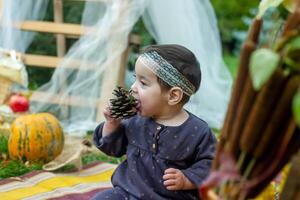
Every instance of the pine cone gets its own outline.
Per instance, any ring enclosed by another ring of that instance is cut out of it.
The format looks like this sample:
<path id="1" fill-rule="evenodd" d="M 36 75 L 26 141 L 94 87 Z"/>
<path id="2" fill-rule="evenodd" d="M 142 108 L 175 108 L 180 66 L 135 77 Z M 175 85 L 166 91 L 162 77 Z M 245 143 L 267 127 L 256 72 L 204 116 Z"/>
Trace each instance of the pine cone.
<path id="1" fill-rule="evenodd" d="M 120 119 L 128 118 L 136 114 L 137 112 L 135 108 L 137 104 L 136 99 L 132 96 L 131 91 L 129 91 L 122 87 L 118 86 L 115 90 L 114 88 L 113 95 L 116 96 L 112 99 L 110 99 L 111 106 L 110 110 L 111 112 L 111 116 L 114 118 L 122 118 Z"/>

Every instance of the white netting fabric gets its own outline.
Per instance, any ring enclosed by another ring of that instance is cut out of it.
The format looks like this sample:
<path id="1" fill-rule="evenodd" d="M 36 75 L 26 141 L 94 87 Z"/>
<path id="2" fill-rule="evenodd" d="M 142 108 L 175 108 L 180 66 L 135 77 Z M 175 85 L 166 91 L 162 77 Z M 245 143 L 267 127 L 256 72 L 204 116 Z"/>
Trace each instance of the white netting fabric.
<path id="1" fill-rule="evenodd" d="M 144 21 L 148 29 L 155 39 L 160 44 L 171 44 L 176 43 L 184 46 L 191 50 L 196 56 L 199 61 L 201 66 L 202 76 L 201 86 L 197 93 L 192 96 L 190 102 L 185 106 L 188 110 L 207 121 L 210 127 L 221 128 L 228 105 L 232 82 L 232 79 L 222 59 L 221 46 L 217 23 L 214 11 L 209 0 L 162 0 L 152 0 L 146 10 L 143 16 Z"/>
<path id="2" fill-rule="evenodd" d="M 58 116 L 64 127 L 67 132 L 82 135 L 87 130 L 93 130 L 99 122 L 96 120 L 97 112 L 103 112 L 96 109 L 98 103 L 97 99 L 101 96 L 101 87 L 103 79 L 103 72 L 108 68 L 114 67 L 114 61 L 119 58 L 127 46 L 129 34 L 133 26 L 143 12 L 148 0 L 115 0 L 113 1 L 98 1 L 86 2 L 82 21 L 82 25 L 87 26 L 91 26 L 91 29 L 74 44 L 55 71 L 50 82 L 41 87 L 38 91 L 47 92 L 46 99 L 53 99 L 55 94 L 59 94 L 58 104 L 53 105 L 47 104 L 37 104 L 33 107 L 33 111 L 37 112 L 46 111 L 53 113 Z M 69 96 L 81 97 L 84 102 L 84 107 L 78 107 L 74 106 L 66 109 L 64 105 L 65 99 Z M 74 59 L 81 62 L 76 62 L 80 70 L 74 69 L 70 69 L 74 64 Z"/>
<path id="3" fill-rule="evenodd" d="M 22 21 L 27 21 L 25 20 L 31 21 L 43 19 L 47 8 L 48 0 L 3 0 L 2 3 L 1 13 L 1 17 L 0 24 L 1 22 L 0 35 L 0 46 L 2 49 L 15 50 L 22 53 L 26 51 L 32 40 L 34 36 L 33 32 L 22 31 L 19 29 L 13 28 L 12 24 L 16 24 Z"/>

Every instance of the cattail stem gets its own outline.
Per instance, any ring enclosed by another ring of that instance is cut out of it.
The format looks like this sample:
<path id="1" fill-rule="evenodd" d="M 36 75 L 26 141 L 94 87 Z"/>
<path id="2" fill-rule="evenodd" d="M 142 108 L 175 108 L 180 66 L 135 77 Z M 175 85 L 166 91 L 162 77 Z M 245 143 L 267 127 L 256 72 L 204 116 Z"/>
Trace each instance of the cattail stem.
<path id="1" fill-rule="evenodd" d="M 271 118 L 267 124 L 267 126 L 261 137 L 259 142 L 254 151 L 254 157 L 258 159 L 262 158 L 268 156 L 263 154 L 269 149 L 276 148 L 278 148 L 273 146 L 272 140 L 275 136 L 279 134 L 282 129 L 282 122 L 284 121 L 291 116 L 291 102 L 299 86 L 300 80 L 300 75 L 298 75 L 290 78 L 287 83 L 279 100 L 275 108 L 273 113 L 271 114 Z"/>
<path id="2" fill-rule="evenodd" d="M 244 81 L 247 77 L 249 72 L 248 68 L 251 54 L 256 48 L 262 23 L 262 19 L 255 19 L 251 26 L 249 31 L 247 40 L 244 43 L 241 52 L 238 70 L 238 74 L 235 83 L 232 95 L 225 120 L 224 127 L 223 126 L 224 131 L 222 130 L 224 137 L 225 139 L 229 133 L 230 129 L 230 127 L 235 116 L 235 107 L 239 101 L 240 95 L 244 87 Z"/>
<path id="3" fill-rule="evenodd" d="M 252 83 L 250 77 L 248 77 L 246 81 L 245 87 L 242 93 L 241 99 L 238 105 L 236 117 L 235 122 L 233 125 L 232 132 L 229 137 L 229 141 L 226 146 L 225 149 L 230 153 L 236 157 L 239 153 L 239 142 L 241 135 L 242 131 L 244 127 L 254 102 L 257 94 L 252 85 Z"/>
<path id="4" fill-rule="evenodd" d="M 232 125 L 236 116 L 236 105 L 238 105 L 241 93 L 242 93 L 244 84 L 243 83 L 245 79 L 246 81 L 248 74 L 248 67 L 251 53 L 255 50 L 255 44 L 252 42 L 246 42 L 243 47 L 241 54 L 239 70 L 231 98 L 227 111 L 226 117 L 225 118 L 224 125 L 221 132 L 221 137 L 223 140 L 219 143 L 216 154 L 216 157 L 213 162 L 213 168 L 216 169 L 219 165 L 219 154 L 223 149 L 227 142 L 232 128 Z"/>
<path id="5" fill-rule="evenodd" d="M 244 128 L 243 131 L 240 142 L 240 146 L 241 150 L 246 152 L 252 154 L 255 146 L 259 139 L 259 135 L 262 131 L 266 123 L 268 118 L 268 114 L 273 110 L 275 102 L 279 97 L 282 86 L 285 80 L 282 70 L 276 70 L 273 74 L 270 79 L 266 84 L 261 90 L 258 95 L 252 109 Z"/>
<path id="6" fill-rule="evenodd" d="M 262 26 L 263 21 L 262 20 L 262 19 L 255 18 L 252 24 L 248 33 L 248 35 L 247 40 L 250 41 L 254 42 L 256 44 L 258 43 L 260 31 Z"/>
<path id="7" fill-rule="evenodd" d="M 300 22 L 300 0 L 296 1 L 295 2 L 295 9 L 293 13 L 289 15 L 284 28 L 283 31 L 282 35 L 284 36 L 290 31 L 297 28 L 299 26 Z"/>
<path id="8" fill-rule="evenodd" d="M 230 133 L 231 133 L 232 125 L 236 116 L 236 106 L 238 105 L 242 92 L 244 88 L 244 83 L 248 76 L 249 72 L 248 68 L 250 60 L 251 53 L 255 50 L 255 44 L 251 41 L 247 41 L 243 46 L 243 50 L 242 50 L 240 58 L 240 62 L 238 74 L 234 87 L 232 95 L 227 112 L 226 118 L 225 119 L 225 123 L 222 132 L 223 137 L 227 139 Z"/>
<path id="9" fill-rule="evenodd" d="M 257 194 L 264 189 L 268 184 L 282 169 L 289 161 L 291 159 L 292 155 L 296 153 L 300 146 L 299 139 L 300 141 L 300 137 L 295 137 L 295 135 L 294 134 L 288 146 L 290 147 L 284 152 L 284 154 L 278 162 L 274 163 L 274 168 L 272 169 L 270 169 L 270 173 L 264 171 L 263 176 L 260 180 L 257 181 L 258 183 L 255 188 L 254 192 L 257 191 L 256 195 Z M 300 132 L 296 133 L 299 134 L 299 133 Z M 265 177 L 264 175 L 265 173 Z"/>
<path id="10" fill-rule="evenodd" d="M 219 165 L 219 155 L 222 150 L 228 139 L 228 135 L 230 134 L 233 122 L 235 118 L 236 112 L 236 105 L 238 105 L 241 93 L 244 87 L 244 80 L 246 80 L 249 72 L 249 67 L 250 57 L 252 53 L 256 48 L 259 37 L 260 30 L 262 25 L 262 19 L 255 19 L 250 28 L 248 33 L 248 37 L 242 48 L 240 58 L 237 78 L 235 82 L 234 88 L 231 97 L 224 123 L 221 133 L 221 136 L 224 140 L 219 144 L 217 149 L 216 156 L 213 162 L 213 169 L 216 169 Z"/>
<path id="11" fill-rule="evenodd" d="M 300 146 L 300 142 L 299 140 L 300 138 L 299 129 L 296 128 L 296 124 L 293 118 L 291 118 L 286 128 L 283 132 L 283 137 L 279 144 L 280 148 L 278 148 L 276 152 L 271 166 L 270 164 L 269 167 L 262 172 L 264 173 L 260 173 L 258 177 L 254 177 L 244 185 L 243 189 L 244 191 L 243 192 L 247 193 L 247 197 L 254 195 L 250 193 L 252 193 L 256 194 L 257 192 L 262 190 L 268 183 L 282 168 L 288 161 L 294 153 L 298 150 Z"/>

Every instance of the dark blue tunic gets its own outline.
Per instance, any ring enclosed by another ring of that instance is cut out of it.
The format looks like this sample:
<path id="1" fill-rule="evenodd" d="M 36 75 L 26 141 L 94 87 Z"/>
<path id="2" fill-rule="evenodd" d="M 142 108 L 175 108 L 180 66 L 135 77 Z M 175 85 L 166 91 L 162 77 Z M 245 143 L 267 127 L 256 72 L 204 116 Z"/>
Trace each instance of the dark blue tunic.
<path id="1" fill-rule="evenodd" d="M 164 171 L 168 168 L 176 168 L 181 170 L 190 181 L 199 186 L 208 174 L 214 154 L 216 140 L 206 122 L 189 113 L 189 117 L 181 126 L 165 126 L 157 123 L 151 118 L 142 117 L 138 115 L 127 120 L 123 120 L 120 126 L 115 132 L 108 136 L 102 138 L 102 133 L 103 123 L 98 126 L 94 133 L 94 142 L 99 149 L 109 155 L 119 157 L 126 154 L 127 159 L 117 167 L 112 178 L 112 184 L 116 187 L 121 188 L 131 196 L 137 199 L 152 199 L 156 200 L 175 199 L 198 199 L 198 190 L 187 190 L 173 191 L 167 190 L 163 184 L 163 179 Z"/>

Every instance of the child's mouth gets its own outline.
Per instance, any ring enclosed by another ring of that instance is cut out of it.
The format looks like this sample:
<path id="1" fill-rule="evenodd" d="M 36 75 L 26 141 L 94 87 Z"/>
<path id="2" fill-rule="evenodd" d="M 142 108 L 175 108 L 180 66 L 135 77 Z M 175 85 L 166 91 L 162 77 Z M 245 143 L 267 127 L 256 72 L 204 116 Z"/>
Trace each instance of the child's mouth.
<path id="1" fill-rule="evenodd" d="M 137 112 L 139 112 L 141 107 L 141 102 L 138 100 L 136 100 L 137 103 L 135 109 L 136 107 Z"/>

